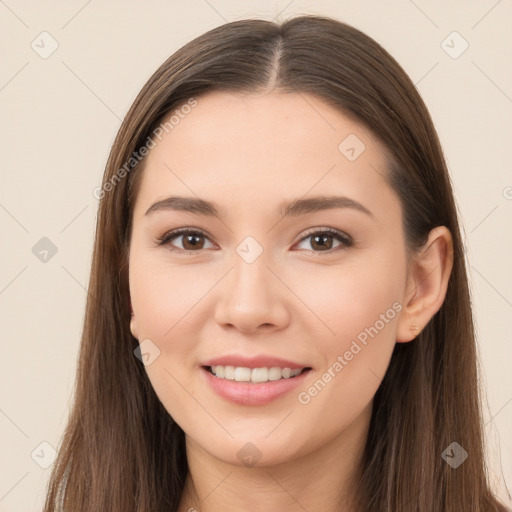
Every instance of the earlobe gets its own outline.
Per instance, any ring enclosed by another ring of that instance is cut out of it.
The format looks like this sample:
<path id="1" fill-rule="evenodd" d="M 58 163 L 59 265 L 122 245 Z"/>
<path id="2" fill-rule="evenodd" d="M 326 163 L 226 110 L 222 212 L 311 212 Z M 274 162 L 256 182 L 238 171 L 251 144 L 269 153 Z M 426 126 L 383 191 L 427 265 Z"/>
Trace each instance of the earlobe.
<path id="1" fill-rule="evenodd" d="M 453 264 L 453 246 L 450 231 L 444 226 L 440 226 L 433 229 L 430 233 L 426 244 L 414 257 L 407 281 L 406 297 L 403 311 L 398 323 L 397 336 L 397 342 L 407 342 L 416 338 L 421 331 L 440 308 L 444 301 Z"/>
<path id="2" fill-rule="evenodd" d="M 138 331 L 135 318 L 135 315 L 132 315 L 130 322 L 130 330 L 134 338 L 138 339 Z"/>
<path id="3" fill-rule="evenodd" d="M 135 318 L 135 314 L 134 314 L 132 306 L 130 301 L 130 313 L 131 317 L 130 322 L 130 330 L 134 338 L 138 339 L 138 331 Z"/>

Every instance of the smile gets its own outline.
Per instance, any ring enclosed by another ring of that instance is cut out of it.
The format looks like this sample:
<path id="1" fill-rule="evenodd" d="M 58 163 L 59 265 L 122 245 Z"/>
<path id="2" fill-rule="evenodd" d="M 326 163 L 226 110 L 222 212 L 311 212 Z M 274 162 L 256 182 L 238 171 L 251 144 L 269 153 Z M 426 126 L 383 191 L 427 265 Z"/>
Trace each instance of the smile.
<path id="1" fill-rule="evenodd" d="M 287 367 L 260 367 L 254 368 L 218 365 L 201 366 L 201 372 L 210 388 L 215 394 L 228 401 L 243 406 L 263 406 L 279 398 L 289 394 L 298 387 L 304 384 L 312 372 L 312 368 L 308 367 L 291 369 Z"/>
<path id="2" fill-rule="evenodd" d="M 277 380 L 294 378 L 309 368 L 298 368 L 294 369 L 278 367 L 265 367 L 255 368 L 241 367 L 216 365 L 205 367 L 214 375 L 220 379 L 230 380 L 240 382 L 264 383 L 270 381 L 277 381 Z"/>

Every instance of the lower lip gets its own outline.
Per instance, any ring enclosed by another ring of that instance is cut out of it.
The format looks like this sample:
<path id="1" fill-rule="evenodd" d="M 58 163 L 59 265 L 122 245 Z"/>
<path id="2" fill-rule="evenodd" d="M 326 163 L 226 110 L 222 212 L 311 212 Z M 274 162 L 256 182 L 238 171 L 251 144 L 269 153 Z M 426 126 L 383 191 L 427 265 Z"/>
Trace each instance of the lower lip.
<path id="1" fill-rule="evenodd" d="M 201 369 L 212 389 L 220 396 L 237 404 L 254 406 L 267 404 L 293 390 L 303 382 L 311 370 L 307 370 L 295 377 L 287 379 L 282 379 L 274 381 L 269 381 L 261 383 L 243 382 L 219 378 L 215 376 L 207 369 L 203 367 Z"/>

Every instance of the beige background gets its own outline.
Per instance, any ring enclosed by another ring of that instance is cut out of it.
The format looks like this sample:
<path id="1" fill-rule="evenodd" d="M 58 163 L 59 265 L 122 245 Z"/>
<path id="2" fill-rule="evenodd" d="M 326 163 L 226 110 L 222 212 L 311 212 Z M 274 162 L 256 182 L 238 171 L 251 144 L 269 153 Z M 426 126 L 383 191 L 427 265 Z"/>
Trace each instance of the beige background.
<path id="1" fill-rule="evenodd" d="M 0 205 L 1 238 L 0 295 L 2 333 L 0 371 L 0 511 L 18 512 L 41 511 L 49 470 L 39 466 L 51 464 L 51 446 L 57 448 L 67 420 L 83 318 L 97 204 L 92 192 L 100 183 L 108 152 L 122 119 L 139 90 L 156 68 L 185 42 L 222 23 L 248 17 L 282 20 L 295 14 L 314 13 L 333 16 L 359 28 L 380 42 L 401 64 L 416 83 L 434 118 L 448 161 L 465 230 L 486 398 L 485 421 L 492 481 L 505 503 L 512 504 L 504 483 L 512 490 L 512 387 L 511 356 L 512 280 L 510 264 L 512 249 L 511 215 L 512 211 L 511 139 L 512 131 L 512 4 L 506 0 L 465 1 L 449 2 L 420 0 L 366 1 L 277 1 L 191 0 L 187 2 L 84 1 L 48 2 L 0 0 L 0 32 L 2 40 L 2 64 L 0 72 L 1 139 L 2 143 Z M 42 263 L 31 250 L 42 237 L 48 237 L 59 251 Z M 51 50 L 52 38 L 58 43 L 57 51 L 43 59 L 39 53 Z M 464 39 L 470 46 L 457 58 L 452 57 L 463 49 Z M 38 36 L 45 30 L 51 36 Z"/>

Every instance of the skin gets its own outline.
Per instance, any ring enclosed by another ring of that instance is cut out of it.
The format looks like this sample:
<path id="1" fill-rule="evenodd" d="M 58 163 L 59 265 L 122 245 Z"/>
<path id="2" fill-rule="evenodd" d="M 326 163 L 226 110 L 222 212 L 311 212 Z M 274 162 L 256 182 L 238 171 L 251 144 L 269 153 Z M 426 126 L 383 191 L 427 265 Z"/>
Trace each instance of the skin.
<path id="1" fill-rule="evenodd" d="M 412 341 L 443 303 L 452 263 L 451 236 L 444 226 L 433 230 L 424 249 L 408 262 L 399 199 L 384 178 L 386 172 L 385 149 L 366 128 L 314 96 L 275 92 L 246 95 L 216 92 L 199 97 L 197 106 L 153 148 L 147 158 L 133 214 L 129 261 L 130 294 L 133 312 L 130 330 L 139 341 L 150 339 L 161 353 L 145 370 L 161 402 L 185 432 L 190 473 L 179 510 L 219 511 L 302 510 L 353 511 L 346 496 L 359 474 L 357 468 L 368 433 L 373 398 L 386 371 L 395 343 Z M 200 366 L 207 359 L 229 353 L 249 355 L 266 354 L 294 360 L 313 368 L 302 386 L 264 406 L 247 406 L 229 402 L 207 387 Z M 299 402 L 297 393 L 308 390 L 348 350 L 359 334 L 378 320 L 396 302 L 401 310 L 349 361 L 307 405 Z M 333 194 L 346 196 L 364 205 L 373 215 L 351 208 L 337 208 L 280 219 L 275 210 L 282 200 Z M 216 201 L 223 214 L 222 220 L 185 212 L 160 210 L 145 214 L 152 204 L 172 194 Z M 157 246 L 157 239 L 172 229 L 183 227 L 204 231 L 197 250 L 180 234 L 165 246 Z M 235 250 L 246 236 L 252 236 L 264 251 L 249 265 Z M 352 162 L 337 147 L 351 133 L 365 143 L 365 150 Z M 333 236 L 316 243 L 311 235 L 329 227 L 351 236 L 355 244 L 347 248 Z M 245 466 L 236 454 L 249 442 L 256 446 L 262 456 L 254 467 Z"/>

